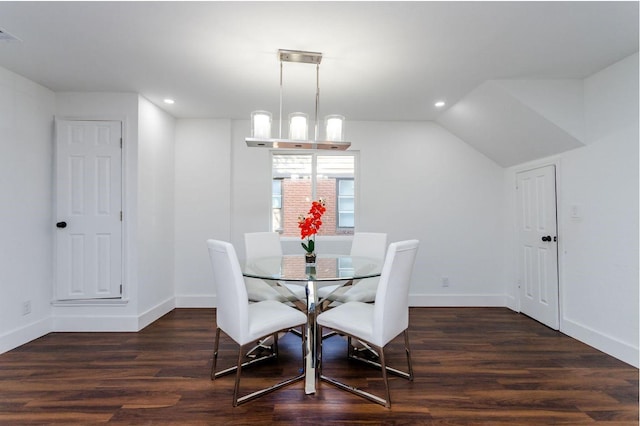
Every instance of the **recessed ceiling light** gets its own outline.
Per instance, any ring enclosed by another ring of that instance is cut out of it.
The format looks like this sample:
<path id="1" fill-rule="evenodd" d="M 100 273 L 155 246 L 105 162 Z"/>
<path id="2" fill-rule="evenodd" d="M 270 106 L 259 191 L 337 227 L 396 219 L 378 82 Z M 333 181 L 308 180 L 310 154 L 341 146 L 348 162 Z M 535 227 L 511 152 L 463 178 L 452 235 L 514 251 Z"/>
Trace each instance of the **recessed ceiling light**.
<path id="1" fill-rule="evenodd" d="M 435 107 L 441 108 L 441 107 L 445 106 L 445 102 L 443 101 L 439 101 L 435 103 Z"/>
<path id="2" fill-rule="evenodd" d="M 164 99 L 164 103 L 169 104 L 173 104 L 176 102 L 172 99 L 166 98 L 168 99 Z"/>

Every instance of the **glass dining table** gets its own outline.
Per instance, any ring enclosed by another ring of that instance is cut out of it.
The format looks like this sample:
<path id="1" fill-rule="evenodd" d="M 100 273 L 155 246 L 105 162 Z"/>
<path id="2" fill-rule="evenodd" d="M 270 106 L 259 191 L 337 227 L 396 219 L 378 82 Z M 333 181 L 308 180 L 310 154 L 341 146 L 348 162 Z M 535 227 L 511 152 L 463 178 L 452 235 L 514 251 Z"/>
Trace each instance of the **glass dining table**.
<path id="1" fill-rule="evenodd" d="M 317 374 L 317 368 L 320 354 L 318 352 L 320 336 L 316 322 L 316 317 L 320 312 L 320 304 L 325 300 L 318 295 L 318 289 L 332 285 L 334 291 L 341 286 L 355 283 L 361 279 L 380 276 L 383 263 L 383 259 L 377 259 L 345 255 L 318 255 L 315 264 L 306 264 L 304 255 L 285 255 L 272 257 L 250 258 L 241 263 L 242 272 L 244 276 L 265 280 L 275 286 L 281 286 L 289 290 L 292 296 L 297 292 L 291 292 L 291 286 L 302 286 L 305 290 L 306 298 L 306 311 L 307 317 L 305 343 L 305 394 L 312 394 L 316 392 Z M 330 297 L 330 292 L 325 297 Z"/>

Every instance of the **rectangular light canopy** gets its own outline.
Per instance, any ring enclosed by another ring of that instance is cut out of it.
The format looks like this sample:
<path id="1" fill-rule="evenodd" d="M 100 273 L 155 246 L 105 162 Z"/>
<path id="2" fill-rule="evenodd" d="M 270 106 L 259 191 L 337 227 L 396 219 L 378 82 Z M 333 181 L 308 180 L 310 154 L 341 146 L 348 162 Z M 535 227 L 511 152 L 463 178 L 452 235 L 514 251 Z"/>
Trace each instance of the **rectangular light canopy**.
<path id="1" fill-rule="evenodd" d="M 309 63 L 314 64 L 320 64 L 322 59 L 322 53 L 316 52 L 303 51 L 293 50 L 287 50 L 279 49 L 278 54 L 280 61 L 285 62 Z"/>

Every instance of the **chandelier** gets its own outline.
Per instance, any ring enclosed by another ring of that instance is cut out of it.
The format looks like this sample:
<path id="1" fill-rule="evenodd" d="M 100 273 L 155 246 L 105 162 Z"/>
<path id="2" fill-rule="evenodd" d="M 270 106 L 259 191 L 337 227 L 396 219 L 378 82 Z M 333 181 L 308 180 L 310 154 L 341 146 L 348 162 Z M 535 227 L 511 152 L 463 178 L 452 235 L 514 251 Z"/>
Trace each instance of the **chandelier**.
<path id="1" fill-rule="evenodd" d="M 324 118 L 324 136 L 320 139 L 318 114 L 319 104 L 319 67 L 323 53 L 280 49 L 278 55 L 280 62 L 280 95 L 278 125 L 278 138 L 271 138 L 272 122 L 272 114 L 267 111 L 255 111 L 251 113 L 251 137 L 244 138 L 248 147 L 259 147 L 293 149 L 311 149 L 344 150 L 350 147 L 351 143 L 344 141 L 344 117 L 340 115 L 329 115 Z M 308 135 L 308 115 L 301 112 L 295 112 L 288 115 L 288 138 L 282 138 L 282 106 L 283 62 L 291 62 L 316 64 L 316 84 L 315 105 L 314 136 L 311 140 Z"/>

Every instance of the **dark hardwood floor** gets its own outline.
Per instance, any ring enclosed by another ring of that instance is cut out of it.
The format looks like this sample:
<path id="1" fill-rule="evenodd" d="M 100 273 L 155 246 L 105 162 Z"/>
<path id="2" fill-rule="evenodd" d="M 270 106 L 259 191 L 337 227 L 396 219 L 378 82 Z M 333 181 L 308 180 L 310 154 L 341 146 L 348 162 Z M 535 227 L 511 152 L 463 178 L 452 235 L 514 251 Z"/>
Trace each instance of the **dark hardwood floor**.
<path id="1" fill-rule="evenodd" d="M 40 424 L 276 424 L 427 424 L 546 425 L 567 424 L 638 425 L 638 370 L 575 340 L 505 308 L 411 308 L 410 330 L 415 376 L 414 382 L 390 376 L 392 408 L 387 409 L 321 382 L 316 395 L 305 395 L 300 382 L 236 408 L 231 405 L 234 376 L 226 376 L 213 382 L 209 379 L 214 333 L 215 309 L 176 309 L 139 333 L 52 333 L 0 356 L 0 425 Z M 246 392 L 275 382 L 283 375 L 295 375 L 301 365 L 300 338 L 288 333 L 280 339 L 280 359 L 244 370 L 242 386 Z M 345 360 L 346 341 L 339 335 L 325 340 L 325 374 L 339 376 L 378 394 L 383 389 L 378 370 Z M 224 336 L 218 361 L 222 367 L 234 364 L 236 345 Z M 401 337 L 389 345 L 388 356 L 390 365 L 405 368 Z"/>

